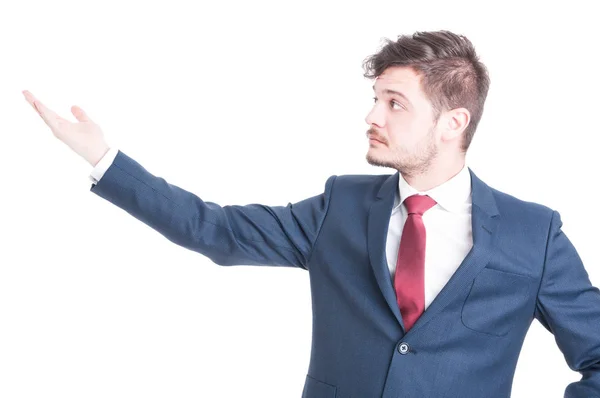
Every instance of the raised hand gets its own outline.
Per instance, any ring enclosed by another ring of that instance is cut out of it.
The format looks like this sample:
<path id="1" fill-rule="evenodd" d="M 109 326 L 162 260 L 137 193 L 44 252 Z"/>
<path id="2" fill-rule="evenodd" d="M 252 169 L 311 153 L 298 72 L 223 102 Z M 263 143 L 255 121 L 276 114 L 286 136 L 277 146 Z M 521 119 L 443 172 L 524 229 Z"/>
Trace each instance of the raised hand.
<path id="1" fill-rule="evenodd" d="M 26 99 L 50 128 L 55 137 L 64 143 L 94 167 L 109 149 L 109 147 L 105 140 L 104 135 L 100 127 L 90 119 L 88 115 L 79 106 L 72 106 L 71 111 L 78 121 L 75 123 L 63 118 L 45 106 L 35 97 L 28 91 L 24 89 L 23 93 Z"/>

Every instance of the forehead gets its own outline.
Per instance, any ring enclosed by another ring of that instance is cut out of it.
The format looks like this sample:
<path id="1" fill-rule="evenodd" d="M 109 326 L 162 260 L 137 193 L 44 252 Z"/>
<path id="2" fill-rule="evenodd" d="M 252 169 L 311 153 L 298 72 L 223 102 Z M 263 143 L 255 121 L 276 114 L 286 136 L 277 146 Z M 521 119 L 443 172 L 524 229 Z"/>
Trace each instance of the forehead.
<path id="1" fill-rule="evenodd" d="M 408 94 L 417 95 L 420 91 L 421 76 L 410 67 L 388 67 L 381 75 L 376 78 L 374 86 L 375 91 L 379 91 L 385 88 L 391 89 L 395 88 L 404 90 L 407 96 Z"/>

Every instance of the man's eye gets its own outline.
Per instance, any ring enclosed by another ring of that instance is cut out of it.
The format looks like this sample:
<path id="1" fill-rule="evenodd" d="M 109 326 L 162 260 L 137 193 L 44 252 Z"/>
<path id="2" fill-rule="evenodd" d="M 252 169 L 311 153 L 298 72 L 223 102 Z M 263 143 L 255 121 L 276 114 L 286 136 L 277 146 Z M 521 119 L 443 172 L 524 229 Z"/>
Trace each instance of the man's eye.
<path id="1" fill-rule="evenodd" d="M 395 105 L 399 106 L 395 109 L 402 109 L 401 103 L 400 105 L 398 102 L 392 100 L 391 102 L 390 100 L 390 102 L 393 108 L 394 104 Z"/>
<path id="2" fill-rule="evenodd" d="M 392 109 L 394 105 L 397 105 L 397 108 L 394 109 L 403 109 L 402 105 L 399 103 L 391 99 L 390 104 L 392 107 Z M 376 103 L 378 99 L 376 98 L 378 97 L 373 97 L 374 103 Z"/>

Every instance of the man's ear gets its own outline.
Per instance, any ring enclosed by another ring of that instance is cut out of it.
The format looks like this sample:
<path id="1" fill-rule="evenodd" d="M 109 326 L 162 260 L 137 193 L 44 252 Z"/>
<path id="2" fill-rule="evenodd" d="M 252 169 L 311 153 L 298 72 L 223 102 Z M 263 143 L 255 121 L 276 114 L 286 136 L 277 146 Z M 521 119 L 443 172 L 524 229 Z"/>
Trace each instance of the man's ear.
<path id="1" fill-rule="evenodd" d="M 441 130 L 442 141 L 451 141 L 462 136 L 463 133 L 470 121 L 470 112 L 465 108 L 457 108 L 443 112 L 440 116 L 438 126 Z"/>

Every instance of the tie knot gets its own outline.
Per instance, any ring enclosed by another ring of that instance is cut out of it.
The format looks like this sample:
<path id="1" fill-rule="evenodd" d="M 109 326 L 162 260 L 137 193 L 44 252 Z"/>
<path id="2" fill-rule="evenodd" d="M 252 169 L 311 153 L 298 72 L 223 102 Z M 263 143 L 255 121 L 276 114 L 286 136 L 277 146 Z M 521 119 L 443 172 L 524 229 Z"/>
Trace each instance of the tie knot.
<path id="1" fill-rule="evenodd" d="M 427 195 L 415 195 L 408 196 L 404 201 L 408 214 L 416 214 L 421 215 L 435 205 L 437 202 L 433 199 Z"/>

